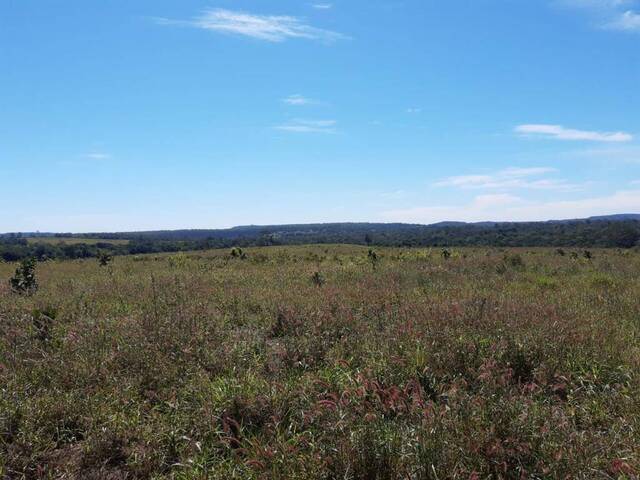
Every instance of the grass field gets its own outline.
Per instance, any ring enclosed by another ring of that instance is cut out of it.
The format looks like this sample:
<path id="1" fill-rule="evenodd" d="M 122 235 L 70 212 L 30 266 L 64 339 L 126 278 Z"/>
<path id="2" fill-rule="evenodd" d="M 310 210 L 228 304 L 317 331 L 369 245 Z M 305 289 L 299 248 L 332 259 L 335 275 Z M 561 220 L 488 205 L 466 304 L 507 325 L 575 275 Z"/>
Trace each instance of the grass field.
<path id="1" fill-rule="evenodd" d="M 129 244 L 129 240 L 115 239 L 100 239 L 92 238 L 70 237 L 30 237 L 26 239 L 30 243 L 61 244 L 59 243 L 68 244 L 87 244 L 91 245 L 99 243 L 109 243 L 115 245 Z"/>
<path id="2" fill-rule="evenodd" d="M 637 478 L 640 461 L 640 252 L 595 249 L 590 260 L 580 251 L 559 253 L 552 249 L 459 249 L 446 259 L 439 250 L 377 249 L 377 261 L 364 248 L 345 246 L 248 248 L 246 258 L 232 258 L 229 251 L 116 258 L 109 266 L 100 268 L 96 260 L 51 262 L 38 265 L 39 292 L 29 297 L 10 292 L 8 281 L 16 265 L 0 265 L 0 478 L 137 479 L 352 479 Z"/>

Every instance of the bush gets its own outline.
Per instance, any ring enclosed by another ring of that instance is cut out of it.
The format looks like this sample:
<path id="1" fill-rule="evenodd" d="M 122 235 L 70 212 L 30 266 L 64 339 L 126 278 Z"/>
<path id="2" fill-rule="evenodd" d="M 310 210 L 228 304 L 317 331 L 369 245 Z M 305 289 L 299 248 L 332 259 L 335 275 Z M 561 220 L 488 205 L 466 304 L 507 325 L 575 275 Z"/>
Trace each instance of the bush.
<path id="1" fill-rule="evenodd" d="M 324 277 L 320 272 L 316 271 L 312 276 L 311 279 L 312 283 L 317 286 L 322 286 L 326 281 Z"/>
<path id="2" fill-rule="evenodd" d="M 51 340 L 51 331 L 53 323 L 57 316 L 57 308 L 50 306 L 48 306 L 42 309 L 37 309 L 33 310 L 32 315 L 33 325 L 36 331 L 36 338 L 42 342 L 47 342 Z"/>
<path id="3" fill-rule="evenodd" d="M 99 251 L 97 254 L 98 262 L 101 267 L 107 266 L 112 260 L 114 258 L 108 253 L 103 251 Z"/>
<path id="4" fill-rule="evenodd" d="M 513 254 L 511 255 L 505 255 L 504 260 L 505 264 L 506 264 L 511 267 L 518 269 L 524 268 L 525 264 L 523 258 L 518 254 Z"/>
<path id="5" fill-rule="evenodd" d="M 10 280 L 11 289 L 16 293 L 29 295 L 34 293 L 38 290 L 38 286 L 35 274 L 36 266 L 36 260 L 33 258 L 29 258 L 22 260 L 18 268 L 16 269 L 15 274 Z"/>
<path id="6" fill-rule="evenodd" d="M 369 249 L 367 257 L 372 266 L 373 269 L 375 270 L 377 266 L 379 260 L 379 256 L 378 255 L 373 249 Z"/>

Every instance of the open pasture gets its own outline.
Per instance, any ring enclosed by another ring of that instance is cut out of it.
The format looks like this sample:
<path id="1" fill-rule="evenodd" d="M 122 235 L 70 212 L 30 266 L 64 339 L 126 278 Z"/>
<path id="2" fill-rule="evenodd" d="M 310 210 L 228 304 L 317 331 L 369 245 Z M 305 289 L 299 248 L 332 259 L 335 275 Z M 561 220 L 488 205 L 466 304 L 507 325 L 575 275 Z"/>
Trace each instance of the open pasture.
<path id="1" fill-rule="evenodd" d="M 356 479 L 637 478 L 640 458 L 640 252 L 628 250 L 495 249 L 375 249 L 347 246 L 302 246 L 206 252 L 118 257 L 102 268 L 95 259 L 41 262 L 36 270 L 40 290 L 30 296 L 13 294 L 7 282 L 17 265 L 0 262 L 0 478 L 166 479 Z"/>

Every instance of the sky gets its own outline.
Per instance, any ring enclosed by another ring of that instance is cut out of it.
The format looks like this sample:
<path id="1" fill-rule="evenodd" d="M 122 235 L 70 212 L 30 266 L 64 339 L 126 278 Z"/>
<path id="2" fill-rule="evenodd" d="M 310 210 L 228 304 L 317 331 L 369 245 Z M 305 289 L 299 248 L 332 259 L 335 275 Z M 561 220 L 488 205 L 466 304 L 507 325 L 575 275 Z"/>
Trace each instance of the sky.
<path id="1" fill-rule="evenodd" d="M 79 0 L 0 0 L 0 232 L 33 231 L 86 232 L 228 227 L 236 225 L 358 221 L 429 223 L 441 221 L 519 221 L 573 218 L 616 213 L 640 213 L 640 0 L 281 0 L 113 0 L 106 2 Z"/>

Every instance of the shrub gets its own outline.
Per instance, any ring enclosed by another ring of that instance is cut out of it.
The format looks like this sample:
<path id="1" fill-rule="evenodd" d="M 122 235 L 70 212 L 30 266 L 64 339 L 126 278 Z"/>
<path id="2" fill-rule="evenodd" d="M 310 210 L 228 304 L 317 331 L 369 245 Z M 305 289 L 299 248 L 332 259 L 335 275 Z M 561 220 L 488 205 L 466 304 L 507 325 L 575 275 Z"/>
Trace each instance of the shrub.
<path id="1" fill-rule="evenodd" d="M 113 259 L 112 255 L 107 252 L 103 251 L 98 251 L 97 256 L 98 262 L 101 267 L 107 266 L 112 260 Z"/>
<path id="2" fill-rule="evenodd" d="M 496 273 L 502 274 L 506 273 L 509 269 L 516 270 L 522 270 L 526 267 L 523 258 L 518 254 L 505 254 L 501 263 L 496 266 Z"/>
<path id="3" fill-rule="evenodd" d="M 27 258 L 22 260 L 15 272 L 15 275 L 10 280 L 11 289 L 16 293 L 29 295 L 37 292 L 38 286 L 35 274 L 36 266 L 36 260 L 33 258 Z"/>
<path id="4" fill-rule="evenodd" d="M 508 254 L 504 256 L 504 262 L 509 266 L 517 269 L 524 268 L 525 264 L 523 258 L 518 254 L 514 254 L 510 255 Z"/>
<path id="5" fill-rule="evenodd" d="M 324 277 L 320 272 L 317 271 L 312 275 L 311 280 L 313 284 L 319 287 L 323 285 L 326 281 Z"/>
<path id="6" fill-rule="evenodd" d="M 373 249 L 369 249 L 368 254 L 368 259 L 371 264 L 373 269 L 375 270 L 377 266 L 379 260 L 379 256 L 378 255 Z"/>
<path id="7" fill-rule="evenodd" d="M 42 342 L 47 342 L 51 340 L 51 331 L 53 322 L 57 316 L 57 308 L 50 306 L 48 306 L 42 309 L 35 309 L 32 314 L 33 325 L 36 331 L 36 338 Z"/>

